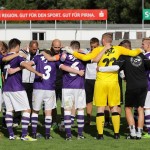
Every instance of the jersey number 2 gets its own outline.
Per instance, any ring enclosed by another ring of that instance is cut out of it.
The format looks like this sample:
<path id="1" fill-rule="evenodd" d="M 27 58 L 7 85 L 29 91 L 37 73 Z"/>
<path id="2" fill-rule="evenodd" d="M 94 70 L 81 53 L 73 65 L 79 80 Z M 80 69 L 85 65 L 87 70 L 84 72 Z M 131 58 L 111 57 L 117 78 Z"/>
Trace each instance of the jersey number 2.
<path id="1" fill-rule="evenodd" d="M 110 62 L 114 63 L 112 62 L 116 61 L 116 58 L 112 57 L 114 58 L 107 59 L 109 58 L 105 58 L 103 61 L 103 63 L 106 63 L 105 66 L 108 66 Z"/>

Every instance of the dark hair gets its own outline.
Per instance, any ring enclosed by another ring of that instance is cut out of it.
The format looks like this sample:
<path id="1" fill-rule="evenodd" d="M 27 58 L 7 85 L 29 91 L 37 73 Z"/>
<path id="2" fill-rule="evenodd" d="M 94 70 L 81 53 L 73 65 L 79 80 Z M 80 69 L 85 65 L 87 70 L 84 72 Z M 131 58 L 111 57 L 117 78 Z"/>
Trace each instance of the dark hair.
<path id="1" fill-rule="evenodd" d="M 21 41 L 19 39 L 15 38 L 14 38 L 10 40 L 8 44 L 9 50 L 14 49 L 12 48 L 17 48 L 15 47 L 19 45 L 20 47 Z"/>
<path id="2" fill-rule="evenodd" d="M 43 51 L 48 54 L 52 54 L 50 52 L 50 50 L 44 49 L 40 49 L 39 52 L 41 53 Z"/>
<path id="3" fill-rule="evenodd" d="M 5 42 L 1 42 L 3 43 L 3 48 L 6 52 L 8 50 L 8 46 Z"/>
<path id="4" fill-rule="evenodd" d="M 0 41 L 0 46 L 2 49 L 3 50 L 7 51 L 8 49 L 8 47 L 6 43 L 2 41 Z"/>
<path id="5" fill-rule="evenodd" d="M 80 48 L 80 42 L 79 41 L 73 40 L 72 42 L 71 40 L 70 46 L 74 49 L 75 49 L 79 50 Z"/>
<path id="6" fill-rule="evenodd" d="M 36 44 L 38 48 L 38 42 L 36 40 L 32 40 L 31 42 L 30 40 L 29 47 L 30 47 L 34 44 Z"/>
<path id="7" fill-rule="evenodd" d="M 131 42 L 128 40 L 124 40 L 120 42 L 119 46 L 122 46 L 128 48 L 126 47 L 130 47 L 131 50 Z"/>
<path id="8" fill-rule="evenodd" d="M 99 44 L 99 39 L 94 37 L 90 39 L 90 44 L 97 43 Z"/>

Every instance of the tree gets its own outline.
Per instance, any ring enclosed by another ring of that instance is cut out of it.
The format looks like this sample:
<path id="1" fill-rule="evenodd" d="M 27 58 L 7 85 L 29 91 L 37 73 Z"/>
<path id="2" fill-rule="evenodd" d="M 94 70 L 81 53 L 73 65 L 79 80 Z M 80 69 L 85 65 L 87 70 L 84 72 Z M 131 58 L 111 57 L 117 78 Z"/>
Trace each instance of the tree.
<path id="1" fill-rule="evenodd" d="M 123 1 L 115 0 L 70 0 L 0 0 L 0 7 L 2 6 L 6 8 L 7 9 L 108 9 L 108 23 L 141 23 L 142 17 L 142 1 L 138 0 L 121 0 Z M 145 8 L 149 9 L 150 7 L 150 1 L 146 0 L 144 6 L 146 7 Z"/>

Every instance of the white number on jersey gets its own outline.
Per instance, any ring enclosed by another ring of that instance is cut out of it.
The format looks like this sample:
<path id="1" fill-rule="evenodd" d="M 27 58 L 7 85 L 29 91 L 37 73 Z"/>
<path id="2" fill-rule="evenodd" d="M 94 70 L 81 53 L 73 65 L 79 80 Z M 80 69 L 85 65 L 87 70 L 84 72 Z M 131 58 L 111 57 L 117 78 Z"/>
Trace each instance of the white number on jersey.
<path id="1" fill-rule="evenodd" d="M 72 55 L 70 55 L 68 56 L 71 61 L 73 61 L 77 59 Z"/>
<path id="2" fill-rule="evenodd" d="M 45 72 L 45 74 L 43 74 L 43 79 L 47 80 L 48 79 L 50 78 L 51 66 L 46 65 L 44 68 Z"/>
<path id="3" fill-rule="evenodd" d="M 6 69 L 5 79 L 7 79 L 8 75 L 8 69 L 10 68 L 10 64 L 6 65 L 4 67 L 5 71 Z"/>
<path id="4" fill-rule="evenodd" d="M 75 69 L 78 70 L 80 69 L 76 66 L 80 63 L 78 62 L 74 62 L 70 67 Z M 70 73 L 71 76 L 76 76 L 78 74 Z"/>
<path id="5" fill-rule="evenodd" d="M 44 63 L 47 63 L 47 59 L 43 56 L 40 57 L 43 62 L 44 60 Z"/>

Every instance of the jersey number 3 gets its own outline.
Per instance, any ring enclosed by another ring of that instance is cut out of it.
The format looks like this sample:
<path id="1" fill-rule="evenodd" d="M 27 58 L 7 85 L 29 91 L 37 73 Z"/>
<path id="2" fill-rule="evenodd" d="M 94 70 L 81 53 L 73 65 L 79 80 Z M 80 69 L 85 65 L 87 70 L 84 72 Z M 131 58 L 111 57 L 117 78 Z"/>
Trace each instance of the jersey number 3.
<path id="1" fill-rule="evenodd" d="M 51 66 L 46 65 L 44 68 L 45 72 L 45 74 L 43 74 L 43 79 L 47 80 L 48 79 L 50 78 Z"/>

